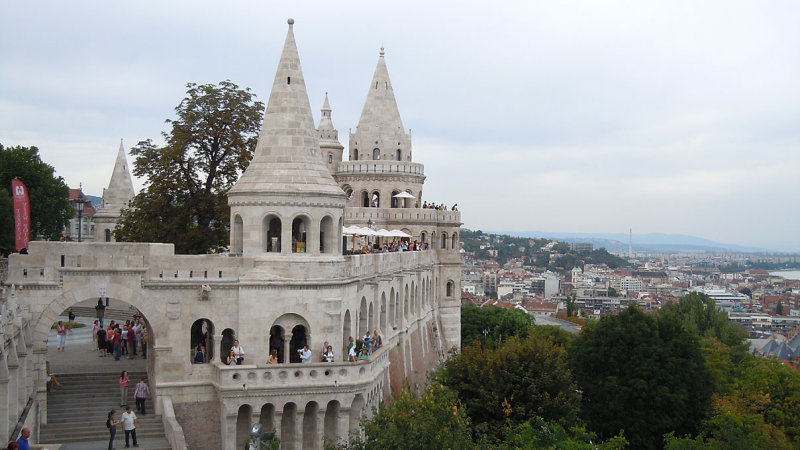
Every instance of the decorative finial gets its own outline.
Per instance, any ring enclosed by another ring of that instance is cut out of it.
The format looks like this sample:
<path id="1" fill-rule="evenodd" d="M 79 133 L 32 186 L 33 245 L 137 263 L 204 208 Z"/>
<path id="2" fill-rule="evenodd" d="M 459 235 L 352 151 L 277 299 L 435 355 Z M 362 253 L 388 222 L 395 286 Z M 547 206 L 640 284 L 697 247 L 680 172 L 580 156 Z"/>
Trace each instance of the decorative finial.
<path id="1" fill-rule="evenodd" d="M 294 20 L 293 18 L 289 18 L 287 21 L 287 23 L 288 23 L 290 27 L 294 24 Z"/>
<path id="2" fill-rule="evenodd" d="M 380 49 L 380 57 L 384 57 L 385 51 L 384 52 L 384 48 L 383 45 Z"/>

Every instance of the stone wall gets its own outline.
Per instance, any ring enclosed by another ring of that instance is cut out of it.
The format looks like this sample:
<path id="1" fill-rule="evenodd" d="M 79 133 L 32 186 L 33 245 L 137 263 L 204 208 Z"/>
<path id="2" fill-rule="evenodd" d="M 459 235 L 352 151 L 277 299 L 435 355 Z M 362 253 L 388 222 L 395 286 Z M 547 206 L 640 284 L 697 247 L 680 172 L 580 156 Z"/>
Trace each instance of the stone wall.
<path id="1" fill-rule="evenodd" d="M 208 401 L 204 402 L 198 402 L 174 404 L 175 415 L 183 430 L 186 441 L 187 447 L 191 449 L 216 448 L 222 448 L 220 436 L 221 435 L 219 402 L 213 401 Z"/>

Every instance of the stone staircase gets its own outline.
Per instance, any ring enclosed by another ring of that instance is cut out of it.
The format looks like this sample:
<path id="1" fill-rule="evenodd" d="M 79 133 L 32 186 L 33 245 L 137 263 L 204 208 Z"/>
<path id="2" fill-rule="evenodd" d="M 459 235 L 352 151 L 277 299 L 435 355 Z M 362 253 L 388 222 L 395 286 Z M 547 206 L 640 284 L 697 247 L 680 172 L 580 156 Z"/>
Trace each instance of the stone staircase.
<path id="1" fill-rule="evenodd" d="M 113 408 L 117 413 L 117 420 L 125 410 L 120 407 L 119 374 L 101 373 L 87 373 L 85 374 L 62 374 L 57 377 L 63 388 L 48 392 L 47 424 L 41 425 L 39 443 L 64 444 L 61 448 L 96 448 L 101 442 L 107 447 L 109 432 L 105 425 L 108 412 Z M 159 449 L 169 449 L 170 445 L 165 437 L 161 416 L 156 416 L 152 399 L 147 399 L 146 404 L 147 415 L 137 414 L 137 437 L 140 448 Z M 141 372 L 130 372 L 129 402 L 135 413 L 135 401 L 133 397 L 133 386 L 147 373 Z M 120 424 L 117 428 L 115 448 L 124 448 L 124 432 Z"/>
<path id="2" fill-rule="evenodd" d="M 124 309 L 116 308 L 106 308 L 104 315 L 105 325 L 108 326 L 109 321 L 113 320 L 124 323 L 126 320 L 130 320 L 136 310 L 128 308 Z M 94 307 L 78 306 L 73 306 L 72 309 L 76 316 L 90 318 L 94 320 L 96 317 L 96 311 Z M 66 311 L 62 314 L 66 317 Z"/>

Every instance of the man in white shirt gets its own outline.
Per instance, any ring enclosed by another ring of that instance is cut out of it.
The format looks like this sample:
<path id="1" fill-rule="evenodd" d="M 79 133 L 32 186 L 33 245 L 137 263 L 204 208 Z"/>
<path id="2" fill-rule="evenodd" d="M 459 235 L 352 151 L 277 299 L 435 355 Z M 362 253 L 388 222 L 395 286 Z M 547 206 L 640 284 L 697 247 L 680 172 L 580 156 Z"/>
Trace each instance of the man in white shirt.
<path id="1" fill-rule="evenodd" d="M 234 353 L 234 355 L 236 358 L 236 365 L 241 365 L 243 362 L 244 356 L 245 354 L 242 348 L 239 344 L 239 340 L 235 340 L 231 349 Z"/>
<path id="2" fill-rule="evenodd" d="M 131 435 L 133 440 L 133 446 L 138 448 L 135 426 L 136 428 L 137 416 L 132 410 L 130 406 L 126 406 L 126 411 L 122 414 L 121 419 L 123 427 L 125 434 L 125 448 L 130 448 L 129 442 Z"/>
<path id="3" fill-rule="evenodd" d="M 302 348 L 304 349 L 299 349 L 298 352 L 300 354 L 301 362 L 304 363 L 311 363 L 311 352 L 307 344 Z"/>

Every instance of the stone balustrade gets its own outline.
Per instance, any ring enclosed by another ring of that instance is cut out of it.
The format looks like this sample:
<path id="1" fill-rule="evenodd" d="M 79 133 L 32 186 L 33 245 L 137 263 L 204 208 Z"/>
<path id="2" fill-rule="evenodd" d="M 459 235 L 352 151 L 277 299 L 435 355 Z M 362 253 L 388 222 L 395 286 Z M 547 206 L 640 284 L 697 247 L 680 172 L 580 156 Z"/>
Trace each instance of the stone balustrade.
<path id="1" fill-rule="evenodd" d="M 448 211 L 431 209 L 413 208 L 382 208 L 360 207 L 348 207 L 345 211 L 344 218 L 345 224 L 364 223 L 368 220 L 388 222 L 394 224 L 400 224 L 413 223 L 417 225 L 421 223 L 429 223 L 433 225 L 460 226 L 460 211 Z"/>
<path id="2" fill-rule="evenodd" d="M 371 355 L 370 359 L 357 362 L 315 363 L 306 364 L 296 363 L 269 365 L 250 365 L 228 366 L 218 363 L 214 365 L 219 391 L 266 390 L 274 389 L 284 391 L 288 388 L 296 390 L 335 388 L 344 388 L 348 386 L 358 386 L 373 382 L 377 377 L 382 376 L 389 365 L 389 354 L 386 346 Z"/>
<path id="3" fill-rule="evenodd" d="M 362 174 L 372 173 L 401 174 L 410 174 L 424 176 L 424 165 L 419 163 L 388 160 L 364 160 L 362 161 L 345 161 L 338 163 L 337 171 L 337 175 Z"/>

